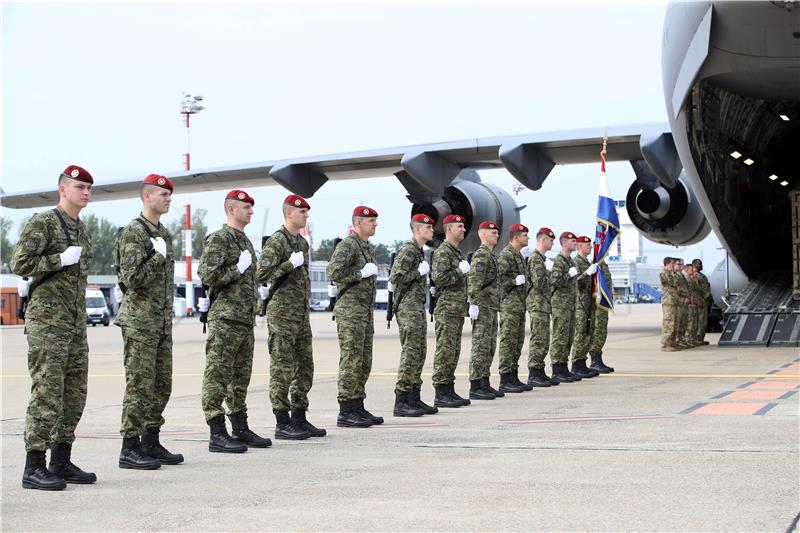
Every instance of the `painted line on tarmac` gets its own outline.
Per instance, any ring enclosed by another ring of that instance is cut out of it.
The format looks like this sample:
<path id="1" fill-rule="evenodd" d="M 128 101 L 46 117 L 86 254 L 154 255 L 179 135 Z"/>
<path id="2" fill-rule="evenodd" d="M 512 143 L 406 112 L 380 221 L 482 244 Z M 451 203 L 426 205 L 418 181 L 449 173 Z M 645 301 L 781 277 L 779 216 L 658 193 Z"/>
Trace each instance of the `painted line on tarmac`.
<path id="1" fill-rule="evenodd" d="M 647 420 L 671 418 L 670 416 L 658 415 L 635 415 L 633 416 L 609 416 L 587 417 L 574 417 L 558 418 L 536 419 L 519 419 L 501 420 L 501 422 L 506 422 L 513 425 L 519 425 L 541 423 L 579 422 L 590 421 L 615 421 L 638 420 Z"/>

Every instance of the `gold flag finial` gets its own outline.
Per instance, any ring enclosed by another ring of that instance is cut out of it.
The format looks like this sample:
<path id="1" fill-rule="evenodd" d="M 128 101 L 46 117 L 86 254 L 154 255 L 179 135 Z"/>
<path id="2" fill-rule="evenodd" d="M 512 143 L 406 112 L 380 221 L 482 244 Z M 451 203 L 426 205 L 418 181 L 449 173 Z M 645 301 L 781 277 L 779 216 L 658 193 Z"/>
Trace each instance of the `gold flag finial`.
<path id="1" fill-rule="evenodd" d="M 606 128 L 604 133 L 603 142 L 601 153 L 602 156 L 605 156 L 607 152 L 607 141 L 608 139 L 607 128 Z"/>

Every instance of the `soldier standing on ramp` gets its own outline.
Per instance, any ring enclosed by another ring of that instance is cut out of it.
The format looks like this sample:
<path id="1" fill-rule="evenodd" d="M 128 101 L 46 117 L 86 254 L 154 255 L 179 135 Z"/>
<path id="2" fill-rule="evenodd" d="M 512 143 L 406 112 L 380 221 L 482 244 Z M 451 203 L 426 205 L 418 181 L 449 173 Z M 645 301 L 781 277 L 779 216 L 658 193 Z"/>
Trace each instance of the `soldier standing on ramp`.
<path id="1" fill-rule="evenodd" d="M 119 468 L 156 469 L 163 464 L 178 464 L 184 461 L 182 454 L 171 454 L 159 441 L 160 428 L 165 422 L 162 415 L 172 392 L 172 327 L 174 280 L 174 257 L 171 237 L 165 227 L 160 224 L 160 217 L 169 211 L 173 189 L 172 183 L 164 176 L 149 174 L 140 185 L 140 196 L 143 202 L 143 212 L 120 232 L 117 243 L 117 250 L 120 284 L 125 293 L 115 324 L 122 328 L 126 383 L 121 420 L 122 449 L 119 458 Z"/>
<path id="2" fill-rule="evenodd" d="M 63 490 L 68 483 L 95 483 L 96 475 L 82 470 L 70 461 L 75 429 L 82 416 L 86 400 L 88 371 L 88 347 L 86 333 L 85 289 L 92 256 L 90 235 L 78 215 L 91 199 L 93 177 L 82 167 L 70 165 L 58 177 L 59 205 L 54 209 L 33 215 L 23 228 L 11 260 L 11 270 L 21 276 L 32 276 L 32 281 L 20 280 L 19 295 L 30 300 L 24 318 L 28 344 L 28 365 L 32 384 L 25 422 L 24 438 L 26 459 L 22 480 L 23 488 L 46 490 Z M 45 467 L 45 453 L 49 446 L 51 451 L 49 470 Z"/>
<path id="3" fill-rule="evenodd" d="M 560 384 L 559 380 L 550 380 L 545 371 L 545 360 L 550 341 L 550 317 L 551 311 L 550 292 L 550 277 L 554 262 L 544 255 L 551 250 L 555 237 L 554 233 L 550 228 L 542 227 L 536 232 L 536 248 L 529 258 L 527 268 L 529 285 L 526 303 L 527 309 L 530 315 L 530 327 L 531 333 L 529 345 L 529 358 L 528 363 L 529 371 L 528 384 L 537 387 L 547 387 Z"/>
<path id="4" fill-rule="evenodd" d="M 698 286 L 700 305 L 698 311 L 697 328 L 695 334 L 695 338 L 699 345 L 707 345 L 710 343 L 704 339 L 705 335 L 708 318 L 708 313 L 709 299 L 711 295 L 710 286 L 708 279 L 702 272 L 703 268 L 702 260 L 698 259 L 694 259 L 692 263 L 697 273 L 696 281 Z"/>
<path id="5" fill-rule="evenodd" d="M 209 314 L 207 318 L 209 330 L 206 345 L 206 360 L 201 399 L 205 418 L 210 428 L 209 452 L 240 453 L 251 447 L 265 448 L 271 445 L 271 441 L 256 434 L 248 428 L 246 396 L 252 373 L 255 315 L 257 311 L 256 268 L 253 263 L 255 249 L 243 230 L 251 221 L 255 200 L 242 190 L 232 190 L 225 196 L 224 205 L 227 222 L 223 228 L 206 236 L 198 273 L 204 285 L 208 287 L 208 297 L 199 299 L 198 311 Z M 233 437 L 228 434 L 225 423 L 223 401 L 227 404 Z"/>
<path id="6" fill-rule="evenodd" d="M 572 373 L 582 378 L 590 378 L 599 375 L 599 371 L 588 369 L 586 364 L 592 324 L 594 316 L 593 307 L 595 306 L 592 296 L 592 277 L 597 269 L 597 265 L 589 262 L 588 256 L 592 249 L 592 240 L 587 236 L 582 236 L 577 238 L 577 254 L 572 258 L 578 271 L 583 273 L 577 277 L 577 294 L 575 312 L 575 331 L 572 346 Z"/>

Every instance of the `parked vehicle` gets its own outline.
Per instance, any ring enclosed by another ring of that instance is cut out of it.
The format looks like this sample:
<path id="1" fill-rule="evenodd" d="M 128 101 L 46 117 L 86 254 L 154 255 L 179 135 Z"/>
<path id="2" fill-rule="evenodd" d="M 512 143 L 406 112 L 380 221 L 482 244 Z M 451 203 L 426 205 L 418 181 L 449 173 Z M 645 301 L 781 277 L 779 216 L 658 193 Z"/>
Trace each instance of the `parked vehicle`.
<path id="1" fill-rule="evenodd" d="M 107 327 L 110 323 L 110 312 L 107 306 L 106 300 L 102 291 L 96 288 L 87 288 L 85 293 L 86 311 L 86 323 L 95 326 L 100 323 Z"/>

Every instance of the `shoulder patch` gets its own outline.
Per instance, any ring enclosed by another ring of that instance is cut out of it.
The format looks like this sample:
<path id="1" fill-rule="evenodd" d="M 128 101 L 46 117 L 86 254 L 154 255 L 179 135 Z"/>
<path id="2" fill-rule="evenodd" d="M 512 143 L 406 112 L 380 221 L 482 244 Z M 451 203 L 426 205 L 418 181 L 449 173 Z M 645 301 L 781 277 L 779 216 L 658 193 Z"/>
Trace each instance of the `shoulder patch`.
<path id="1" fill-rule="evenodd" d="M 208 260 L 209 264 L 216 265 L 220 263 L 222 259 L 221 254 L 218 252 L 212 252 L 208 254 Z"/>
<path id="2" fill-rule="evenodd" d="M 134 263 L 136 257 L 134 252 L 130 252 L 125 256 L 124 260 L 125 264 L 129 265 Z"/>
<path id="3" fill-rule="evenodd" d="M 30 238 L 26 240 L 25 245 L 26 250 L 31 251 L 35 251 L 38 247 L 38 241 L 32 238 Z"/>

